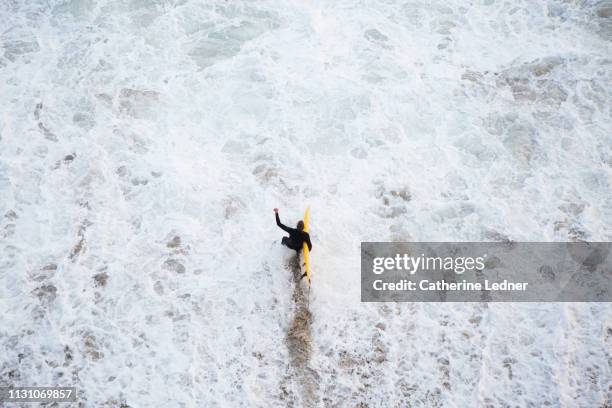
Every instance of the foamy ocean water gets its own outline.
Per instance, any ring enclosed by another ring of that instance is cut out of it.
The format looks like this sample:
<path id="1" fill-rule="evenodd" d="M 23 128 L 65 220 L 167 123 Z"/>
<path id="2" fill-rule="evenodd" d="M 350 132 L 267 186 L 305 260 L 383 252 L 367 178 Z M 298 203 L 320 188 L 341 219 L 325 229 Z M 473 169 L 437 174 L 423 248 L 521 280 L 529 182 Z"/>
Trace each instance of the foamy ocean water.
<path id="1" fill-rule="evenodd" d="M 544 407 L 608 407 L 612 405 L 612 307 L 606 303 L 539 303 L 364 304 L 359 301 L 360 241 L 612 241 L 612 1 L 287 1 L 3 0 L 0 13 L 0 386 L 77 386 L 82 407 Z M 282 232 L 274 224 L 272 207 L 279 207 L 282 220 L 292 226 L 308 204 L 311 208 L 313 283 L 309 299 L 294 282 L 292 253 L 279 245 Z"/>

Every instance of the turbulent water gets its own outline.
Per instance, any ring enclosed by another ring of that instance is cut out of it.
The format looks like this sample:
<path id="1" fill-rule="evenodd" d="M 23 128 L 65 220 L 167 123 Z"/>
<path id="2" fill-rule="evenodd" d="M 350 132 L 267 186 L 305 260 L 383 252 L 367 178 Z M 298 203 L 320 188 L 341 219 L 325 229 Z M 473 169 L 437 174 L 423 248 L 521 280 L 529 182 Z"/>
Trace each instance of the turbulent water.
<path id="1" fill-rule="evenodd" d="M 223 407 L 227 406 L 432 407 L 608 407 L 612 405 L 612 307 L 608 304 L 361 304 L 359 290 L 360 241 L 612 241 L 612 1 L 296 1 L 2 0 L 0 14 L 0 385 L 75 385 L 83 407 Z M 313 282 L 309 297 L 294 283 L 294 255 L 282 248 L 271 208 L 279 206 L 282 221 L 293 225 L 307 205 L 311 205 Z"/>

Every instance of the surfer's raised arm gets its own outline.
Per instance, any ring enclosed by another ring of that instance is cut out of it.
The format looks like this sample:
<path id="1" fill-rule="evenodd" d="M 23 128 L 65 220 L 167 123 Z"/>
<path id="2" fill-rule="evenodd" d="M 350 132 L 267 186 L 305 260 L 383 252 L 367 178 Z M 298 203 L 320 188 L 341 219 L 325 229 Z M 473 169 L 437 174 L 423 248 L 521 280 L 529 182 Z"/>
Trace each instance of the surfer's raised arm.
<path id="1" fill-rule="evenodd" d="M 274 209 L 276 221 L 277 226 L 278 226 L 285 231 L 289 233 L 291 233 L 293 229 L 288 227 L 281 223 L 278 212 L 278 208 L 276 208 Z"/>

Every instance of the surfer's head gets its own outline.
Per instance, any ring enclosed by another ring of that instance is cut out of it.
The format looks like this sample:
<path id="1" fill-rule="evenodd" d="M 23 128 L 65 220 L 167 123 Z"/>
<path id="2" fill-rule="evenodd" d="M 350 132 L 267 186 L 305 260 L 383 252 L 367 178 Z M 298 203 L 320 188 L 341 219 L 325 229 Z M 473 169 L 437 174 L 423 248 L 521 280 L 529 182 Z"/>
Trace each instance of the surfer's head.
<path id="1" fill-rule="evenodd" d="M 300 221 L 298 221 L 297 225 L 297 229 L 299 230 L 303 230 L 304 228 L 304 223 L 301 219 Z"/>

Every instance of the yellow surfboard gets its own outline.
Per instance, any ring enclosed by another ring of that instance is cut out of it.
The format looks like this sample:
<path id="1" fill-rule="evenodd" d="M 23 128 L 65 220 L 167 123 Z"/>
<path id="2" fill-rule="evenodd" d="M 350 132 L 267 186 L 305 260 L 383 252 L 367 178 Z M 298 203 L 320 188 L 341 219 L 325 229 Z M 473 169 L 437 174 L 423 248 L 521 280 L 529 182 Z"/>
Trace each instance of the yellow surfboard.
<path id="1" fill-rule="evenodd" d="M 310 287 L 311 281 L 311 275 L 309 263 L 309 249 L 307 244 L 303 242 L 303 254 L 304 266 L 307 280 Z M 304 226 L 304 231 L 307 232 L 309 231 L 309 212 L 310 208 L 307 207 L 303 218 Z"/>

